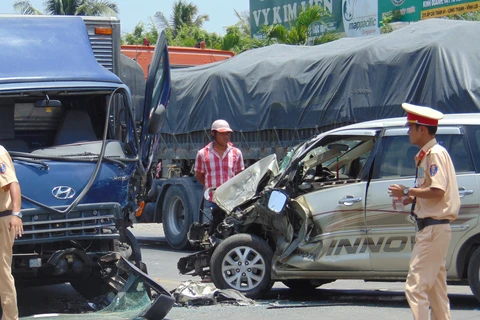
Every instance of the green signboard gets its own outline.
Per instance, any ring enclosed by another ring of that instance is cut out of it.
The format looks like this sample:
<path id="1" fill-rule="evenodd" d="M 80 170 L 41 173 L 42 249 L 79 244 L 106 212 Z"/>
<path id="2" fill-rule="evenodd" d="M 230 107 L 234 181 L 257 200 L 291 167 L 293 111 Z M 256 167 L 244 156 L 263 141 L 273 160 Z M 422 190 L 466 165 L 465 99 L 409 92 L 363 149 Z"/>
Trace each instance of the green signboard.
<path id="1" fill-rule="evenodd" d="M 259 31 L 266 25 L 282 24 L 288 28 L 298 17 L 299 12 L 307 6 L 317 5 L 325 9 L 332 17 L 338 27 L 338 31 L 345 32 L 349 36 L 360 36 L 378 34 L 381 21 L 386 14 L 398 10 L 400 14 L 400 21 L 412 22 L 424 19 L 444 17 L 445 16 L 480 10 L 480 0 L 296 0 L 250 0 L 250 17 L 251 33 L 253 37 L 260 36 Z M 322 33 L 326 26 L 324 23 L 318 23 L 310 29 Z M 329 23 L 330 28 L 333 23 Z"/>
<path id="2" fill-rule="evenodd" d="M 380 21 L 384 18 L 382 16 L 395 10 L 399 10 L 401 15 L 401 21 L 406 21 L 410 22 L 433 18 L 438 18 L 451 15 L 480 10 L 480 1 L 476 0 L 378 0 L 379 20 Z"/>
<path id="3" fill-rule="evenodd" d="M 341 21 L 341 7 L 342 1 L 336 0 L 254 0 L 250 0 L 250 19 L 251 33 L 253 37 L 257 36 L 264 25 L 270 26 L 271 25 L 281 24 L 288 28 L 298 17 L 299 12 L 303 11 L 306 6 L 310 6 L 317 5 L 326 10 L 337 21 Z"/>

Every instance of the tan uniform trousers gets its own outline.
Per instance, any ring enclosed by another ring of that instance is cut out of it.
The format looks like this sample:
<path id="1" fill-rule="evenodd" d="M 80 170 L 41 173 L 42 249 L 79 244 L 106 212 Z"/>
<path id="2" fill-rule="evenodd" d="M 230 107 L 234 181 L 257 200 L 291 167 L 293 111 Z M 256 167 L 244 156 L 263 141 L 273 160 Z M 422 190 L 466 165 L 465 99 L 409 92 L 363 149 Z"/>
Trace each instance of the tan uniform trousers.
<path id="1" fill-rule="evenodd" d="M 409 271 L 406 282 L 406 296 L 415 320 L 445 320 L 450 319 L 450 313 L 449 300 L 447 295 L 446 272 L 445 266 L 447 253 L 451 237 L 451 233 L 450 224 L 440 224 L 426 227 L 416 234 L 416 242 L 413 249 L 411 258 Z"/>
<path id="2" fill-rule="evenodd" d="M 0 295 L 1 305 L 3 313 L 2 320 L 18 320 L 17 297 L 14 283 L 14 279 L 11 273 L 12 255 L 12 249 L 14 241 L 14 235 L 9 230 L 9 224 L 11 217 L 0 217 Z"/>

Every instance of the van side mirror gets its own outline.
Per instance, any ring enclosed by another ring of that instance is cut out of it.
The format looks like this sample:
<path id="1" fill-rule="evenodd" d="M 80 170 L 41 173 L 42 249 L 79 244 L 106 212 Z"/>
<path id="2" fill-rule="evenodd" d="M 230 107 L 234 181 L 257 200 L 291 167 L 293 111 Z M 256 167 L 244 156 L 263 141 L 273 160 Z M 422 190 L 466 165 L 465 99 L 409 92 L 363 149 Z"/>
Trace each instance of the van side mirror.
<path id="1" fill-rule="evenodd" d="M 155 135 L 159 133 L 163 125 L 164 120 L 165 116 L 165 112 L 166 108 L 162 105 L 164 104 L 159 104 L 153 109 L 152 110 L 150 114 L 148 128 L 148 134 Z"/>
<path id="2" fill-rule="evenodd" d="M 281 214 L 284 209 L 286 205 L 287 201 L 288 198 L 286 194 L 279 190 L 273 190 L 270 195 L 267 206 L 269 210 L 273 211 L 274 213 Z"/>

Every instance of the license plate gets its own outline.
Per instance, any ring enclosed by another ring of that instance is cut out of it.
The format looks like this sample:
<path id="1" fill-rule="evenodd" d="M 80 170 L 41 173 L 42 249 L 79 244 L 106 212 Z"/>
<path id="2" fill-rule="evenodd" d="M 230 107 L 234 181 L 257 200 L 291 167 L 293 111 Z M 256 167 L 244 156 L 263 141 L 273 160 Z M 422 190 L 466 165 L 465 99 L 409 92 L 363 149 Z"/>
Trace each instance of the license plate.
<path id="1" fill-rule="evenodd" d="M 29 259 L 29 267 L 32 268 L 37 268 L 41 267 L 42 264 L 41 259 L 42 258 L 35 258 L 33 259 Z"/>

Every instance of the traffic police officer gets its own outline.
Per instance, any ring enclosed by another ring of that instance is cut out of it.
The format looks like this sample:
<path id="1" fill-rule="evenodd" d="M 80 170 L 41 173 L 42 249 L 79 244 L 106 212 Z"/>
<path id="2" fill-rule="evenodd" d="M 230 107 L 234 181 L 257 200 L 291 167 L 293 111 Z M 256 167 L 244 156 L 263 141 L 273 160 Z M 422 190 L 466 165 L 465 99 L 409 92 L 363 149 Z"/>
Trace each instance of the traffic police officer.
<path id="1" fill-rule="evenodd" d="M 410 142 L 421 149 L 415 157 L 416 171 L 415 187 L 411 188 L 396 184 L 392 185 L 388 188 L 393 197 L 404 197 L 404 204 L 412 204 L 411 214 L 415 217 L 417 229 L 415 243 L 410 261 L 409 271 L 406 282 L 406 296 L 415 320 L 428 320 L 430 315 L 432 320 L 450 319 L 450 310 L 447 290 L 445 262 L 451 236 L 450 222 L 457 218 L 460 205 L 460 201 L 457 182 L 454 167 L 448 152 L 439 144 L 435 138 L 439 119 L 443 119 L 443 113 L 433 109 L 404 103 L 402 107 L 407 113 L 407 123 Z"/>
<path id="2" fill-rule="evenodd" d="M 21 203 L 21 192 L 12 161 L 8 153 L 3 146 L 0 145 L 0 297 L 3 314 L 2 315 L 3 320 L 18 320 L 18 313 L 16 291 L 13 277 L 11 273 L 11 269 L 14 239 L 22 235 L 23 231 L 22 216 L 20 211 Z"/>

